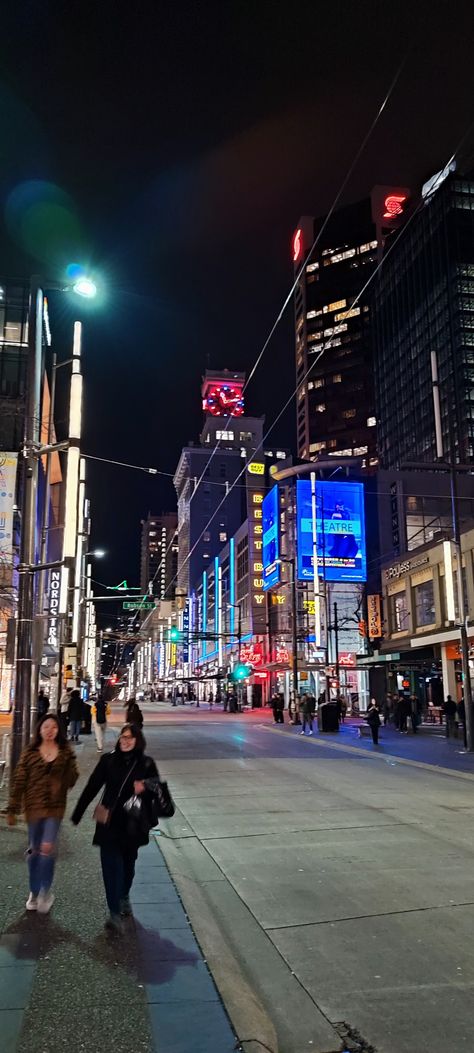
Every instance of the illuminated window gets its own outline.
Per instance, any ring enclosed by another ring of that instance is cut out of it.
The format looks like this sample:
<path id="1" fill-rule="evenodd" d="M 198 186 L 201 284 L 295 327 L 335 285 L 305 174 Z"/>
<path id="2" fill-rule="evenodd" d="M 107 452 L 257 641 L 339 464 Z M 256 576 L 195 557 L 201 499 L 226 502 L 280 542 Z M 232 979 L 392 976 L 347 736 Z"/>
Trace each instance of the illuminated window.
<path id="1" fill-rule="evenodd" d="M 372 427 L 376 426 L 376 418 L 373 416 L 367 418 L 367 425 L 368 427 Z"/>
<path id="2" fill-rule="evenodd" d="M 342 413 L 342 417 L 345 419 L 351 419 L 355 417 L 356 415 L 356 409 L 354 408 L 355 409 L 344 410 Z"/>
<path id="3" fill-rule="evenodd" d="M 335 449 L 335 448 L 337 445 L 337 439 L 331 439 L 328 441 L 328 445 L 329 449 Z"/>
<path id="4" fill-rule="evenodd" d="M 326 443 L 324 442 L 318 442 L 316 443 L 310 444 L 310 452 L 319 452 L 326 449 Z"/>
<path id="5" fill-rule="evenodd" d="M 371 241 L 371 242 L 363 244 L 359 246 L 359 253 L 363 253 L 370 250 L 376 249 L 378 244 L 377 241 Z"/>
<path id="6" fill-rule="evenodd" d="M 343 321 L 350 318 L 360 315 L 360 307 L 356 307 L 349 310 L 340 313 L 334 316 L 334 321 L 336 322 Z"/>
<path id="7" fill-rule="evenodd" d="M 326 411 L 326 404 L 317 404 L 314 408 L 316 413 L 322 413 Z"/>
<path id="8" fill-rule="evenodd" d="M 342 375 L 340 374 L 335 374 L 334 376 L 333 374 L 332 381 L 334 383 L 338 383 L 342 382 Z"/>
<path id="9" fill-rule="evenodd" d="M 323 261 L 323 265 L 327 266 L 334 263 L 340 262 L 346 259 L 354 257 L 356 253 L 356 249 L 352 248 L 344 251 L 334 252 Z M 333 250 L 325 250 L 330 252 Z"/>
<path id="10" fill-rule="evenodd" d="M 219 534 L 219 538 L 220 542 L 226 542 L 227 540 L 227 533 L 225 532 L 220 532 Z"/>
<path id="11" fill-rule="evenodd" d="M 208 542 L 211 540 L 211 536 L 210 531 L 206 530 L 203 535 L 203 540 L 204 542 Z"/>
<path id="12" fill-rule="evenodd" d="M 234 439 L 234 432 L 232 431 L 220 430 L 216 430 L 216 440 L 233 441 Z"/>
<path id="13" fill-rule="evenodd" d="M 342 299 L 324 306 L 323 309 L 323 313 L 331 312 L 346 307 L 347 302 L 346 299 Z"/>
<path id="14" fill-rule="evenodd" d="M 312 342 L 322 340 L 323 335 L 320 331 L 319 333 L 312 333 L 308 334 L 308 342 Z"/>
<path id="15" fill-rule="evenodd" d="M 355 457 L 356 456 L 361 456 L 367 453 L 368 451 L 368 446 L 366 445 L 362 445 L 364 446 L 355 447 L 353 452 Z"/>
<path id="16" fill-rule="evenodd" d="M 309 273 L 313 272 L 318 269 L 319 269 L 319 262 L 315 262 L 310 264 L 309 264 L 306 269 L 307 273 Z"/>
<path id="17" fill-rule="evenodd" d="M 239 434 L 239 438 L 240 442 L 251 442 L 253 437 L 252 432 L 240 432 Z"/>
<path id="18" fill-rule="evenodd" d="M 276 458 L 279 459 L 284 459 L 286 458 L 286 454 L 285 451 L 281 451 L 277 450 L 276 453 Z"/>

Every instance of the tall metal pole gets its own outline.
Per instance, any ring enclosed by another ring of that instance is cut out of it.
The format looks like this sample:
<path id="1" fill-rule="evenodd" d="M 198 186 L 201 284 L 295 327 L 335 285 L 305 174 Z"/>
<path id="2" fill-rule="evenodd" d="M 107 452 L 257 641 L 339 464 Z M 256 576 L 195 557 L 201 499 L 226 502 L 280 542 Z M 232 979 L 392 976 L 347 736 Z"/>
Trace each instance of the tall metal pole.
<path id="1" fill-rule="evenodd" d="M 28 354 L 25 417 L 23 445 L 23 474 L 21 496 L 21 527 L 19 573 L 16 675 L 16 685 L 13 716 L 11 772 L 15 769 L 23 745 L 29 738 L 32 677 L 33 579 L 32 566 L 35 560 L 35 537 L 38 469 L 38 462 L 33 445 L 39 441 L 42 359 L 43 292 L 38 278 L 34 276 L 31 280 L 28 327 Z"/>
<path id="2" fill-rule="evenodd" d="M 33 642 L 35 647 L 33 673 L 33 685 L 30 724 L 30 730 L 32 734 L 36 719 L 40 669 L 45 636 L 45 620 L 44 601 L 47 571 L 43 570 L 38 573 L 38 583 L 36 601 L 36 607 L 37 617 Z M 49 448 L 45 456 L 46 460 L 41 532 L 39 564 L 46 564 L 47 556 L 50 503 L 52 452 Z M 51 445 L 53 441 L 57 361 L 56 352 L 52 351 L 51 383 L 49 411 L 47 434 L 47 446 Z M 50 698 L 50 704 L 54 701 Z"/>
<path id="3" fill-rule="evenodd" d="M 334 602 L 333 611 L 334 650 L 335 650 L 335 677 L 338 683 L 338 691 L 340 687 L 339 680 L 339 651 L 338 628 L 338 607 L 337 602 Z"/>
<path id="4" fill-rule="evenodd" d="M 297 633 L 297 602 L 296 575 L 295 558 L 293 557 L 287 561 L 290 563 L 292 572 L 291 586 L 292 602 L 292 637 L 293 663 L 293 689 L 295 713 L 295 723 L 297 723 L 297 718 L 298 674 L 298 652 L 297 648 L 298 644 Z"/>

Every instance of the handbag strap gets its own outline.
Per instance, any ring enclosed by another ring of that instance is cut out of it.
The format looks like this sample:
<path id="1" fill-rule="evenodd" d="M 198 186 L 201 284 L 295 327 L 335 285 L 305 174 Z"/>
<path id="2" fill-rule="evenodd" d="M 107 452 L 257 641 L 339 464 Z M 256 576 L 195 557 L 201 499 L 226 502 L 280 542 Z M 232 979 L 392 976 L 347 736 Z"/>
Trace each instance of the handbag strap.
<path id="1" fill-rule="evenodd" d="M 120 798 L 120 796 L 128 779 L 137 765 L 137 760 L 135 760 L 131 768 L 127 773 L 121 785 L 114 804 L 110 807 L 110 813 L 111 815 L 116 806 Z M 100 803 L 102 804 L 103 802 L 107 787 L 105 786 Z"/>

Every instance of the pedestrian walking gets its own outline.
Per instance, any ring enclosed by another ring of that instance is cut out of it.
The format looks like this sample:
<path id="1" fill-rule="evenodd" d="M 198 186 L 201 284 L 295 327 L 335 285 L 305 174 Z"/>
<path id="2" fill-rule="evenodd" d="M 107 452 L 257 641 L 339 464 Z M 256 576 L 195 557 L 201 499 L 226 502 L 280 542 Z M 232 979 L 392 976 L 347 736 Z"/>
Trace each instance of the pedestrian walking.
<path id="1" fill-rule="evenodd" d="M 71 692 L 69 700 L 68 714 L 70 729 L 70 741 L 79 742 L 79 735 L 81 730 L 83 715 L 83 703 L 79 688 L 74 688 Z"/>
<path id="2" fill-rule="evenodd" d="M 40 689 L 37 699 L 37 717 L 38 721 L 47 713 L 49 708 L 50 702 L 48 697 L 45 693 L 43 689 Z"/>
<path id="3" fill-rule="evenodd" d="M 385 726 L 392 722 L 394 713 L 394 703 L 391 694 L 387 693 L 384 700 L 382 710 L 383 717 Z"/>
<path id="4" fill-rule="evenodd" d="M 275 717 L 275 722 L 279 724 L 284 724 L 284 696 L 282 692 L 276 692 L 276 699 L 274 711 Z"/>
<path id="5" fill-rule="evenodd" d="M 94 699 L 91 709 L 94 730 L 97 746 L 97 751 L 102 753 L 107 726 L 107 719 L 110 714 L 110 707 L 107 701 L 101 697 Z"/>
<path id="6" fill-rule="evenodd" d="M 369 724 L 372 736 L 373 744 L 378 746 L 378 740 L 380 724 L 381 724 L 379 708 L 376 700 L 372 697 L 366 716 L 367 723 Z"/>
<path id="7" fill-rule="evenodd" d="M 309 735 L 313 735 L 313 721 L 316 705 L 316 701 L 314 697 L 310 695 L 304 695 L 299 701 L 299 712 L 302 719 L 302 729 L 299 735 L 305 735 L 306 725 L 309 727 Z"/>
<path id="8" fill-rule="evenodd" d="M 455 735 L 456 731 L 455 719 L 457 710 L 456 703 L 450 694 L 448 694 L 443 704 L 443 710 L 446 723 L 446 738 L 452 737 Z"/>
<path id="9" fill-rule="evenodd" d="M 136 700 L 132 696 L 126 705 L 126 722 L 132 724 L 136 725 L 141 729 L 143 726 L 143 714 Z"/>
<path id="10" fill-rule="evenodd" d="M 59 702 L 58 714 L 61 727 L 64 737 L 67 737 L 68 719 L 69 704 L 72 691 L 72 687 L 67 687 L 62 693 Z"/>
<path id="11" fill-rule="evenodd" d="M 60 826 L 65 812 L 67 793 L 75 784 L 78 778 L 78 772 L 75 755 L 65 737 L 58 717 L 54 714 L 46 714 L 38 723 L 34 739 L 23 751 L 14 773 L 11 791 L 7 809 L 7 821 L 10 826 L 15 825 L 17 815 L 23 810 L 28 827 L 28 860 L 30 893 L 26 905 L 27 910 L 48 913 L 54 901 L 52 886 L 54 874 L 56 848 Z"/>
<path id="12" fill-rule="evenodd" d="M 414 693 L 410 698 L 409 703 L 409 714 L 413 733 L 417 733 L 418 724 L 420 723 L 420 704 L 417 697 Z"/>
<path id="13" fill-rule="evenodd" d="M 128 916 L 132 913 L 129 896 L 134 877 L 138 848 L 148 843 L 150 829 L 132 820 L 124 805 L 134 795 L 144 795 L 144 806 L 149 807 L 151 793 L 145 788 L 144 779 L 158 778 L 158 772 L 154 760 L 145 754 L 146 743 L 142 731 L 138 726 L 127 723 L 122 728 L 114 751 L 101 757 L 78 801 L 71 817 L 73 824 L 78 825 L 86 809 L 99 792 L 103 790 L 102 800 L 93 813 L 97 823 L 92 843 L 100 847 L 101 865 L 109 916 L 106 922 L 106 928 L 117 934 L 122 933 L 121 916 Z"/>

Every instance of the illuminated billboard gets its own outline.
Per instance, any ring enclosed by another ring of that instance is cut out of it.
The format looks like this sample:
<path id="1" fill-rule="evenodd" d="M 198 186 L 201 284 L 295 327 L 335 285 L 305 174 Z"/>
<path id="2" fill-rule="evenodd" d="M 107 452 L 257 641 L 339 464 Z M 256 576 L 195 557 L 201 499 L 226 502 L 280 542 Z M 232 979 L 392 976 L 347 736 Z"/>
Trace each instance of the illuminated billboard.
<path id="1" fill-rule="evenodd" d="M 279 491 L 276 484 L 263 500 L 262 508 L 263 512 L 263 546 L 262 551 L 263 573 L 263 589 L 266 590 L 278 584 L 280 580 L 281 565 L 278 561 L 280 557 L 279 544 Z"/>
<path id="2" fill-rule="evenodd" d="M 316 485 L 316 524 L 318 568 L 320 576 L 330 582 L 364 582 L 367 577 L 364 505 L 364 491 L 362 483 L 346 482 L 318 481 Z M 313 528 L 311 482 L 307 479 L 298 479 L 297 484 L 297 521 L 298 577 L 302 581 L 314 579 L 313 560 Z"/>

